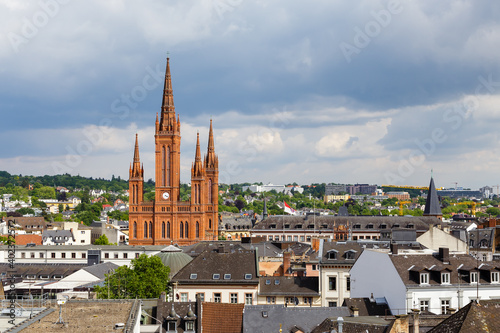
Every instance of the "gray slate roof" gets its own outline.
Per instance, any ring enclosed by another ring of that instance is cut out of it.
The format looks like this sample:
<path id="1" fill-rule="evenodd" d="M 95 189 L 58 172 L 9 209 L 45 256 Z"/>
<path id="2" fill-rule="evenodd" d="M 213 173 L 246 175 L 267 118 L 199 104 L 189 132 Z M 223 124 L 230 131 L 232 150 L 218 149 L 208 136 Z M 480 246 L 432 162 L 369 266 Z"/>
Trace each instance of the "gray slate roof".
<path id="1" fill-rule="evenodd" d="M 295 327 L 299 327 L 305 332 L 309 332 L 322 322 L 329 317 L 345 317 L 350 316 L 350 311 L 345 307 L 286 307 L 283 305 L 246 305 L 243 316 L 243 333 L 279 332 L 281 323 L 283 332 L 291 332 Z"/>
<path id="2" fill-rule="evenodd" d="M 440 206 L 439 200 L 434 183 L 434 181 L 432 177 L 431 176 L 430 186 L 429 184 L 429 189 L 426 201 L 424 213 L 424 216 L 441 216 L 442 214 Z"/>
<path id="3" fill-rule="evenodd" d="M 119 266 L 113 263 L 109 262 L 105 262 L 105 263 L 98 264 L 90 266 L 88 266 L 82 269 L 84 270 L 100 279 L 104 279 L 105 278 L 105 274 L 109 274 L 110 271 L 114 271 L 115 269 L 119 267 Z"/>
<path id="4" fill-rule="evenodd" d="M 293 296 L 297 297 L 308 296 L 319 296 L 319 277 L 303 277 L 281 276 L 270 277 L 260 277 L 260 288 L 259 295 L 266 296 Z"/>

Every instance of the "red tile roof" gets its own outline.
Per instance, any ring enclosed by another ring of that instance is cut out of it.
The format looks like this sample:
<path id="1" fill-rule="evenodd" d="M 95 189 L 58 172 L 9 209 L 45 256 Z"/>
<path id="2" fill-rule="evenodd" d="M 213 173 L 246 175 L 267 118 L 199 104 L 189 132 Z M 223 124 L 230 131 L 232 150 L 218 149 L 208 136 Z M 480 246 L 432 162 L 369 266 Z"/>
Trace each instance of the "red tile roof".
<path id="1" fill-rule="evenodd" d="M 202 302 L 202 325 L 203 333 L 241 333 L 242 331 L 243 314 L 244 304 L 232 304 L 222 303 Z"/>

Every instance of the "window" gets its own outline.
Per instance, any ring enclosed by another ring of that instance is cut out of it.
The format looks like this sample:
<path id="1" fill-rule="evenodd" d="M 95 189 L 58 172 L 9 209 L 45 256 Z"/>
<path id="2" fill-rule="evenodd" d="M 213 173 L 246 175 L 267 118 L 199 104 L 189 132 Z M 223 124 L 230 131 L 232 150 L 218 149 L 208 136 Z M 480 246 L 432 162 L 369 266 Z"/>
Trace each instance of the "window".
<path id="1" fill-rule="evenodd" d="M 117 259 L 118 259 L 118 253 L 114 253 L 114 258 Z"/>
<path id="2" fill-rule="evenodd" d="M 166 234 L 165 222 L 163 220 L 162 225 L 162 230 L 161 228 L 162 232 L 161 230 L 162 236 L 162 238 L 165 238 Z"/>
<path id="3" fill-rule="evenodd" d="M 216 293 L 212 294 L 214 295 L 214 302 L 220 303 L 221 301 L 221 293 Z"/>
<path id="4" fill-rule="evenodd" d="M 188 293 L 182 293 L 181 292 L 180 297 L 181 302 L 187 302 L 188 300 Z"/>
<path id="5" fill-rule="evenodd" d="M 252 279 L 252 274 L 245 274 L 245 279 L 247 280 Z"/>
<path id="6" fill-rule="evenodd" d="M 274 282 L 275 285 L 279 285 L 280 284 L 280 280 L 279 279 L 275 279 Z"/>
<path id="7" fill-rule="evenodd" d="M 186 321 L 186 327 L 185 325 L 186 331 L 194 331 L 194 322 L 192 321 Z"/>
<path id="8" fill-rule="evenodd" d="M 224 280 L 228 280 L 231 279 L 231 274 L 224 274 Z"/>
<path id="9" fill-rule="evenodd" d="M 420 300 L 420 311 L 428 311 L 429 307 L 429 300 Z"/>
<path id="10" fill-rule="evenodd" d="M 230 303 L 238 303 L 238 298 L 237 293 L 231 293 L 230 296 Z"/>
<path id="11" fill-rule="evenodd" d="M 133 229 L 133 238 L 137 238 L 137 224 L 134 220 Z"/>
<path id="12" fill-rule="evenodd" d="M 105 253 L 104 256 L 107 260 L 109 257 L 109 253 Z"/>
<path id="13" fill-rule="evenodd" d="M 81 240 L 81 243 L 85 243 L 85 240 Z"/>
<path id="14" fill-rule="evenodd" d="M 311 236 L 307 236 L 306 239 L 307 242 L 311 242 Z"/>
<path id="15" fill-rule="evenodd" d="M 346 277 L 346 290 L 349 291 L 350 291 L 350 277 Z"/>
<path id="16" fill-rule="evenodd" d="M 245 296 L 245 304 L 248 305 L 252 305 L 253 303 L 253 295 L 250 293 L 246 293 Z"/>
<path id="17" fill-rule="evenodd" d="M 168 324 L 168 332 L 176 332 L 176 322 L 174 321 L 169 321 Z"/>
<path id="18" fill-rule="evenodd" d="M 499 272 L 491 272 L 491 283 L 499 283 L 500 281 L 500 276 Z"/>
<path id="19" fill-rule="evenodd" d="M 292 236 L 287 236 L 287 241 L 292 241 Z"/>
<path id="20" fill-rule="evenodd" d="M 213 279 L 216 280 L 220 279 L 220 274 L 213 274 Z"/>
<path id="21" fill-rule="evenodd" d="M 33 252 L 30 253 L 30 258 L 35 258 L 35 253 Z"/>
<path id="22" fill-rule="evenodd" d="M 271 280 L 270 279 L 266 279 L 265 283 L 266 285 L 270 285 L 271 284 Z"/>
<path id="23" fill-rule="evenodd" d="M 195 236 L 197 238 L 199 238 L 199 222 L 197 221 L 196 223 Z"/>
<path id="24" fill-rule="evenodd" d="M 317 265 L 315 264 L 313 264 L 311 269 L 314 271 L 315 270 L 317 270 Z"/>
<path id="25" fill-rule="evenodd" d="M 337 290 L 337 278 L 335 277 L 329 277 L 329 290 Z"/>
<path id="26" fill-rule="evenodd" d="M 66 253 L 61 253 L 61 258 L 66 258 Z"/>
<path id="27" fill-rule="evenodd" d="M 198 296 L 200 301 L 203 302 L 204 302 L 204 295 L 206 294 L 202 293 L 197 293 L 197 297 Z"/>
<path id="28" fill-rule="evenodd" d="M 441 283 L 444 284 L 450 284 L 450 273 L 446 272 L 447 273 L 441 273 Z"/>
<path id="29" fill-rule="evenodd" d="M 42 252 L 39 253 L 39 258 L 44 258 L 44 253 Z"/>
<path id="30" fill-rule="evenodd" d="M 56 253 L 52 252 L 51 254 L 51 258 L 56 258 Z"/>
<path id="31" fill-rule="evenodd" d="M 335 301 L 330 301 L 329 303 L 328 301 L 328 306 L 331 307 L 337 307 L 337 302 Z"/>
<path id="32" fill-rule="evenodd" d="M 71 253 L 71 258 L 74 258 L 72 259 L 76 258 L 76 253 L 72 252 L 74 253 Z"/>
<path id="33" fill-rule="evenodd" d="M 197 273 L 191 273 L 190 275 L 190 279 L 197 279 Z"/>
<path id="34" fill-rule="evenodd" d="M 139 258 L 140 254 L 139 253 L 135 253 L 135 257 L 136 259 Z"/>
<path id="35" fill-rule="evenodd" d="M 148 233 L 147 232 L 147 223 L 145 220 L 144 225 L 144 238 L 147 238 Z"/>
<path id="36" fill-rule="evenodd" d="M 305 236 L 300 236 L 300 241 L 303 242 L 305 241 Z"/>
<path id="37" fill-rule="evenodd" d="M 274 296 L 269 296 L 266 298 L 267 304 L 275 304 L 276 300 Z"/>
<path id="38" fill-rule="evenodd" d="M 355 258 L 355 251 L 351 250 L 347 251 L 345 253 L 345 258 L 349 260 L 350 260 Z"/>
<path id="39" fill-rule="evenodd" d="M 152 223 L 150 220 L 149 225 L 149 238 L 153 238 L 153 230 Z"/>
<path id="40" fill-rule="evenodd" d="M 184 238 L 184 225 L 182 221 L 180 223 L 179 233 L 180 231 L 180 238 Z"/>
<path id="41" fill-rule="evenodd" d="M 24 258 L 22 259 L 26 258 L 26 253 L 24 252 L 21 253 L 21 258 Z"/>
<path id="42" fill-rule="evenodd" d="M 312 297 L 303 297 L 303 303 L 306 304 L 312 304 Z"/>
<path id="43" fill-rule="evenodd" d="M 298 236 L 293 236 L 293 239 L 296 243 L 298 240 Z"/>
<path id="44" fill-rule="evenodd" d="M 429 274 L 427 273 L 420 273 L 420 284 L 429 284 Z"/>
<path id="45" fill-rule="evenodd" d="M 335 260 L 337 259 L 337 252 L 335 250 L 331 250 L 327 252 L 327 255 L 328 259 Z"/>
<path id="46" fill-rule="evenodd" d="M 84 260 L 86 257 L 86 253 L 82 253 L 81 256 Z"/>
<path id="47" fill-rule="evenodd" d="M 128 258 L 128 253 L 123 253 L 123 258 L 126 259 Z"/>
<path id="48" fill-rule="evenodd" d="M 441 300 L 441 314 L 448 314 L 450 306 L 450 300 Z"/>
<path id="49" fill-rule="evenodd" d="M 470 283 L 477 283 L 478 281 L 478 276 L 477 274 L 479 273 L 475 272 L 471 272 L 470 275 Z"/>

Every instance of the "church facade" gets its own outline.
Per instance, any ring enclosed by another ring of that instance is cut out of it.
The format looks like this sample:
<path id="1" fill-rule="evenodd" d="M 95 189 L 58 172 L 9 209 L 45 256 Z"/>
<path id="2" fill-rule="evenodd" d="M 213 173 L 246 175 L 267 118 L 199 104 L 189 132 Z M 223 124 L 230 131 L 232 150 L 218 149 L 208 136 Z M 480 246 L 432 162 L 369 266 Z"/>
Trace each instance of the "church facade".
<path id="1" fill-rule="evenodd" d="M 210 124 L 207 153 L 202 160 L 198 133 L 195 157 L 191 170 L 191 196 L 189 201 L 182 201 L 180 197 L 180 146 L 181 136 L 180 131 L 181 125 L 179 117 L 175 112 L 169 58 L 167 62 L 160 118 L 156 115 L 155 132 L 155 197 L 153 201 L 144 201 L 143 187 L 144 183 L 144 170 L 140 160 L 137 134 L 133 160 L 129 172 L 129 245 L 166 245 L 174 243 L 181 245 L 188 245 L 204 240 L 216 240 L 218 236 L 218 158 L 215 153 L 212 120 Z"/>

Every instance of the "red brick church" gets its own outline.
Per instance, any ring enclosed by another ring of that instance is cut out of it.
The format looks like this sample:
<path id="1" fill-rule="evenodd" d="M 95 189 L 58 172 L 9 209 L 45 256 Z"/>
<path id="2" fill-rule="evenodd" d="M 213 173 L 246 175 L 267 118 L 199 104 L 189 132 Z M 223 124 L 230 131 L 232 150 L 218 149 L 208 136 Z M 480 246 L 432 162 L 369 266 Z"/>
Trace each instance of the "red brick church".
<path id="1" fill-rule="evenodd" d="M 195 157 L 191 170 L 191 198 L 187 201 L 180 201 L 180 143 L 181 139 L 180 130 L 181 124 L 179 118 L 175 113 L 169 59 L 167 59 L 163 97 L 160 118 L 156 117 L 155 130 L 155 201 L 144 201 L 143 191 L 144 177 L 144 170 L 140 162 L 137 134 L 136 136 L 134 156 L 129 173 L 129 244 L 134 245 L 158 245 L 176 243 L 180 245 L 188 245 L 204 240 L 213 240 L 218 238 L 218 158 L 214 150 L 214 142 L 212 120 L 210 125 L 207 154 L 201 159 L 199 137 L 198 133 Z"/>

